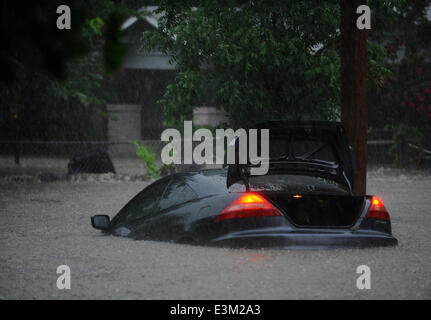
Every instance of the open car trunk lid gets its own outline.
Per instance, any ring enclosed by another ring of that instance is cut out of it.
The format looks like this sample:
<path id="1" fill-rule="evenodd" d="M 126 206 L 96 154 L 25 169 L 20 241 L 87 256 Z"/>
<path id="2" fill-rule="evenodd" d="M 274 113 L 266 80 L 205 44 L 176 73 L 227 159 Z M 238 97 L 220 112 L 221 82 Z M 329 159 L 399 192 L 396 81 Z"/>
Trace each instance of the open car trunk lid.
<path id="1" fill-rule="evenodd" d="M 340 122 L 322 121 L 272 121 L 255 125 L 255 129 L 269 129 L 269 159 L 267 159 L 269 168 L 267 175 L 276 174 L 298 174 L 326 178 L 342 184 L 351 191 L 353 187 L 354 161 L 352 150 L 348 144 L 344 128 Z M 228 188 L 237 181 L 242 180 L 246 181 L 250 174 L 251 163 L 249 158 L 247 164 L 239 164 L 239 138 L 230 146 L 235 148 L 236 164 L 230 164 L 228 169 L 227 184 Z M 257 149 L 260 155 L 260 144 Z"/>
<path id="2" fill-rule="evenodd" d="M 284 212 L 286 218 L 297 227 L 308 228 L 349 228 L 353 226 L 359 218 L 365 204 L 363 196 L 306 194 L 304 195 L 290 194 L 279 192 L 267 192 L 263 195 Z"/>
<path id="3" fill-rule="evenodd" d="M 269 146 L 268 171 L 266 175 L 260 176 L 252 176 L 249 169 L 254 166 L 250 160 L 245 164 L 239 164 L 238 158 L 239 154 L 238 139 L 230 145 L 235 147 L 236 163 L 229 165 L 227 179 L 227 187 L 231 189 L 242 183 L 246 191 L 260 192 L 284 212 L 285 217 L 297 227 L 324 228 L 351 228 L 359 218 L 365 203 L 365 196 L 353 196 L 352 191 L 355 166 L 352 149 L 348 144 L 344 128 L 340 122 L 322 121 L 271 121 L 254 125 L 255 129 L 269 129 Z M 257 150 L 260 155 L 259 144 Z"/>

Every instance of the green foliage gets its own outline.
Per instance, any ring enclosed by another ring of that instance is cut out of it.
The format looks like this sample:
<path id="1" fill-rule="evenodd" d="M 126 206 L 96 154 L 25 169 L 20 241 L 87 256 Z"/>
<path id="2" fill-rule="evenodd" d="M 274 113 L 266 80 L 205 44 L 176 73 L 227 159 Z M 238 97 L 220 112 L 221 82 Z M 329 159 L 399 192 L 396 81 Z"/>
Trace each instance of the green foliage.
<path id="1" fill-rule="evenodd" d="M 173 125 L 186 119 L 190 119 L 194 107 L 206 100 L 210 100 L 227 111 L 231 126 L 250 126 L 257 120 L 264 120 L 286 118 L 334 118 L 336 114 L 339 84 L 338 75 L 338 57 L 335 52 L 336 19 L 321 20 L 319 16 L 338 16 L 337 5 L 320 4 L 316 1 L 275 2 L 266 3 L 252 1 L 236 6 L 223 6 L 209 2 L 200 3 L 196 10 L 190 10 L 186 3 L 176 11 L 171 2 L 166 2 L 168 15 L 159 22 L 161 33 L 143 35 L 144 44 L 148 49 L 156 44 L 166 52 L 173 52 L 178 71 L 175 83 L 169 86 L 164 97 L 160 102 L 164 109 L 167 125 Z M 312 47 L 321 42 L 325 47 L 313 54 Z"/>
<path id="2" fill-rule="evenodd" d="M 106 37 L 103 46 L 105 50 L 105 64 L 109 67 L 108 71 L 115 71 L 114 67 L 118 68 L 118 60 L 121 60 L 125 52 L 119 48 L 119 42 L 121 35 L 120 29 L 121 19 L 127 15 L 137 14 L 137 9 L 143 5 L 144 1 L 133 0 L 135 1 L 94 0 L 90 1 L 84 0 L 64 1 L 56 0 L 52 1 L 30 1 L 24 5 L 18 1 L 2 1 L 0 5 L 0 26 L 2 42 L 0 49 L 0 81 L 10 85 L 16 80 L 23 68 L 28 72 L 37 72 L 48 73 L 58 79 L 67 79 L 68 63 L 73 59 L 83 57 L 92 51 L 93 43 L 93 35 Z M 71 12 L 71 30 L 57 30 L 56 21 L 59 16 L 56 12 L 56 8 L 63 4 L 69 5 Z"/>
<path id="3" fill-rule="evenodd" d="M 98 111 L 102 111 L 103 96 L 98 92 L 102 78 L 103 66 L 97 62 L 97 57 L 89 57 L 74 61 L 69 65 L 68 80 L 64 81 L 57 81 L 47 74 L 39 72 L 29 73 L 20 69 L 14 85 L 0 89 L 0 99 L 6 103 L 0 109 L 0 131 L 3 139 L 18 140 L 100 140 L 105 138 L 102 130 L 96 130 L 92 122 Z"/>
<path id="4" fill-rule="evenodd" d="M 141 161 L 147 169 L 149 174 L 154 178 L 157 179 L 161 177 L 161 175 L 160 171 L 157 166 L 155 160 L 155 154 L 151 151 L 150 151 L 148 147 L 141 142 L 139 141 L 130 141 L 130 143 L 134 145 L 136 148 L 136 154 L 141 160 Z"/>
<path id="5" fill-rule="evenodd" d="M 109 73 L 113 73 L 120 68 L 124 57 L 127 51 L 127 47 L 121 40 L 123 33 L 121 29 L 122 22 L 124 21 L 124 17 L 117 12 L 112 12 L 108 18 L 110 22 L 107 27 L 104 33 L 105 46 L 104 47 L 104 59 L 106 71 Z"/>
<path id="6" fill-rule="evenodd" d="M 102 19 L 99 17 L 94 18 L 90 19 L 89 24 L 89 25 L 93 31 L 95 35 L 100 35 L 102 34 L 101 31 L 103 30 L 101 30 L 104 23 Z"/>
<path id="7" fill-rule="evenodd" d="M 399 156 L 406 143 L 411 143 L 429 149 L 431 145 L 431 68 L 429 61 L 429 45 L 431 41 L 431 22 L 427 20 L 425 11 L 430 1 L 419 0 L 414 2 L 404 3 L 398 7 L 398 12 L 392 22 L 385 26 L 386 34 L 382 34 L 380 29 L 374 30 L 370 37 L 372 41 L 384 45 L 385 54 L 388 58 L 383 67 L 389 71 L 372 80 L 379 84 L 370 91 L 369 104 L 370 104 L 369 121 L 370 126 L 378 128 L 386 125 L 387 130 L 393 131 L 393 144 L 390 151 L 396 165 L 401 164 Z M 399 60 L 400 51 L 405 55 Z"/>
<path id="8" fill-rule="evenodd" d="M 156 47 L 166 53 L 172 54 L 177 70 L 175 82 L 167 87 L 166 93 L 159 103 L 163 107 L 165 125 L 174 127 L 191 118 L 194 107 L 209 103 L 227 111 L 232 127 L 248 126 L 258 121 L 278 119 L 336 119 L 339 115 L 340 68 L 339 41 L 340 10 L 338 2 L 313 0 L 277 1 L 255 1 L 213 2 L 177 1 L 163 0 L 158 3 L 160 12 L 166 13 L 159 21 L 159 32 L 147 32 L 142 35 L 142 46 L 145 51 Z M 379 63 L 382 59 L 379 46 L 375 44 L 370 49 L 372 56 L 371 71 L 378 74 L 385 72 Z M 394 2 L 386 2 L 386 8 Z"/>
<path id="9" fill-rule="evenodd" d="M 101 88 L 107 72 L 114 72 L 119 66 L 125 52 L 119 44 L 121 17 L 133 14 L 143 3 L 138 1 L 126 3 L 122 1 L 116 4 L 111 0 L 88 1 L 78 0 L 68 4 L 71 9 L 72 30 L 57 30 L 56 25 L 56 6 L 65 3 L 60 1 L 48 2 L 33 1 L 23 6 L 14 1 L 0 4 L 1 29 L 5 37 L 0 48 L 0 66 L 2 70 L 0 74 L 0 102 L 0 132 L 3 139 L 36 140 L 102 140 L 106 138 L 103 130 L 94 126 L 93 119 L 107 116 L 104 109 L 105 93 Z"/>
<path id="10" fill-rule="evenodd" d="M 409 126 L 404 124 L 400 124 L 392 128 L 393 132 L 392 138 L 393 142 L 389 150 L 389 154 L 393 157 L 393 162 L 395 166 L 409 166 L 416 157 L 421 156 L 424 139 L 424 133 L 420 127 Z M 419 152 L 408 147 L 408 144 L 412 144 L 420 148 Z M 413 157 L 407 157 L 407 155 L 413 155 Z"/>
<path id="11" fill-rule="evenodd" d="M 175 166 L 176 165 L 172 163 L 168 165 L 167 164 L 163 164 L 160 168 L 160 175 L 163 176 L 164 176 L 176 173 L 177 171 Z"/>
<path id="12" fill-rule="evenodd" d="M 140 159 L 143 164 L 147 169 L 150 176 L 156 179 L 158 179 L 163 176 L 176 173 L 177 171 L 175 166 L 176 165 L 172 163 L 168 165 L 164 164 L 159 168 L 157 167 L 156 162 L 156 157 L 155 153 L 150 150 L 145 144 L 139 141 L 130 141 L 136 148 L 136 154 Z M 173 151 L 171 149 L 171 157 Z"/>
<path id="13" fill-rule="evenodd" d="M 2 42 L 0 49 L 0 82 L 10 85 L 15 81 L 24 67 L 26 71 L 39 72 L 43 71 L 62 79 L 66 79 L 67 62 L 74 58 L 84 56 L 90 49 L 89 41 L 83 34 L 83 29 L 89 12 L 84 0 L 78 0 L 68 4 L 74 16 L 71 20 L 71 30 L 61 31 L 56 28 L 56 21 L 58 17 L 56 10 L 57 6 L 64 3 L 60 1 L 32 1 L 24 5 L 18 1 L 2 1 L 0 5 L 0 26 Z"/>

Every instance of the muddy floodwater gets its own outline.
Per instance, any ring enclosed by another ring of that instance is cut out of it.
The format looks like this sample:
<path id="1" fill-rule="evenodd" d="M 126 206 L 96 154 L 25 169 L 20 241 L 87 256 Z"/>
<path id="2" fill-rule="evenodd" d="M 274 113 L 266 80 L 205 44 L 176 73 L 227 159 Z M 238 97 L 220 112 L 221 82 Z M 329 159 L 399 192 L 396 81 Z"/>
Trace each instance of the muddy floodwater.
<path id="1" fill-rule="evenodd" d="M 256 250 L 213 248 L 147 241 L 139 241 L 103 235 L 90 226 L 90 215 L 107 214 L 112 217 L 128 200 L 145 186 L 146 182 L 103 179 L 93 179 L 39 183 L 31 181 L 23 182 L 0 181 L 0 299 L 247 299 L 279 299 L 376 298 L 380 299 L 431 298 L 431 174 L 416 172 L 412 174 L 399 171 L 378 169 L 368 173 L 368 193 L 380 196 L 384 201 L 392 219 L 393 234 L 399 239 L 399 246 L 392 248 L 322 250 L 288 250 L 260 249 Z M 368 265 L 371 270 L 371 290 L 359 290 L 356 286 L 357 277 L 356 270 L 359 265 Z M 71 290 L 58 290 L 56 269 L 60 265 L 69 265 L 71 272 Z"/>

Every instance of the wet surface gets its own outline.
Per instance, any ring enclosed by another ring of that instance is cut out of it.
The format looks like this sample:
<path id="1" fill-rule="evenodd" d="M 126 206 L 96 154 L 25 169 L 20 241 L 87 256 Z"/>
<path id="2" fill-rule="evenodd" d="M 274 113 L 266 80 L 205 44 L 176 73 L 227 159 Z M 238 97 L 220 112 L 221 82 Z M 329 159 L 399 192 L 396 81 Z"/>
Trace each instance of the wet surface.
<path id="1" fill-rule="evenodd" d="M 91 180 L 61 181 L 46 183 L 25 182 L 19 183 L 1 182 L 0 190 L 0 298 L 53 299 L 113 298 L 122 299 L 236 299 L 366 298 L 431 298 L 431 176 L 417 171 L 413 175 L 396 170 L 372 170 L 368 176 L 368 191 L 381 197 L 391 215 L 394 235 L 399 239 L 399 246 L 394 248 L 327 250 L 256 250 L 212 248 L 146 241 L 137 241 L 104 235 L 90 226 L 90 216 L 97 214 L 108 214 L 112 217 L 129 199 L 144 187 L 144 181 Z M 357 290 L 356 285 L 356 268 L 364 263 L 371 268 L 371 290 Z M 58 290 L 56 268 L 64 263 L 71 268 L 71 290 Z"/>

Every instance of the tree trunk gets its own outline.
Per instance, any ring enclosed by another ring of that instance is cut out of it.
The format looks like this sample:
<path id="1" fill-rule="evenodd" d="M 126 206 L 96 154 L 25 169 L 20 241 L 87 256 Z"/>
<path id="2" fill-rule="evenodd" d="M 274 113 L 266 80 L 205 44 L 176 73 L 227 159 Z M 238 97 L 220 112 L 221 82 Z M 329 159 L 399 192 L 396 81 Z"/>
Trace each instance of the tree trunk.
<path id="1" fill-rule="evenodd" d="M 367 142 L 367 127 L 368 117 L 367 94 L 367 54 L 366 29 L 359 30 L 356 25 L 356 21 L 359 15 L 356 12 L 357 7 L 367 3 L 363 0 L 340 0 L 341 18 L 341 120 L 346 129 L 349 143 L 353 147 L 356 160 L 357 168 L 354 177 L 354 181 L 353 194 L 362 195 L 366 194 Z"/>

